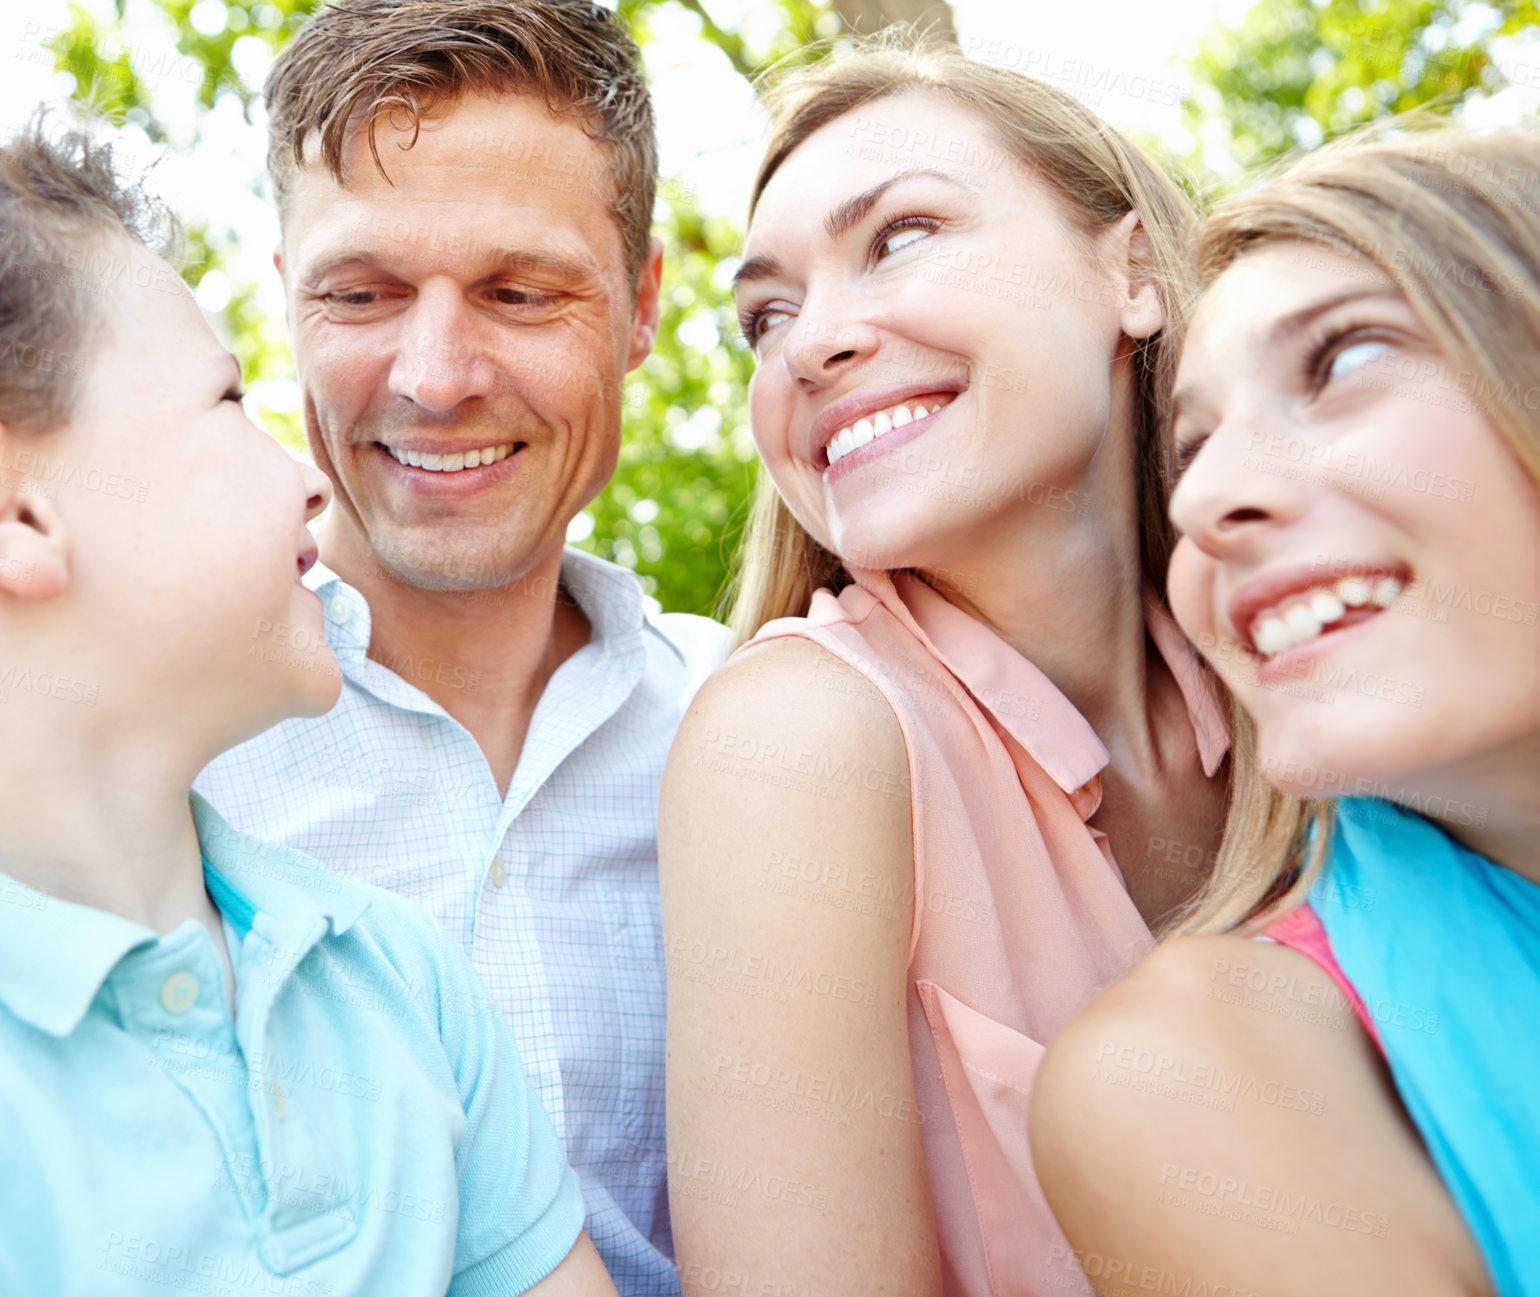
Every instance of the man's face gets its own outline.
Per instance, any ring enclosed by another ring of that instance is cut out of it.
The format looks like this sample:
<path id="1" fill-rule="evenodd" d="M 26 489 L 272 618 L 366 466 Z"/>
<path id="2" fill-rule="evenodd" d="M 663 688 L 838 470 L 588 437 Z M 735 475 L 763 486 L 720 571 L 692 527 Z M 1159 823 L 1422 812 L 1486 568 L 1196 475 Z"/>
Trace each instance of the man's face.
<path id="1" fill-rule="evenodd" d="M 353 134 L 346 155 L 346 188 L 316 160 L 297 172 L 288 198 L 279 258 L 312 453 L 335 486 L 336 506 L 323 532 L 323 557 L 333 562 L 373 561 L 397 580 L 426 589 L 500 588 L 522 577 L 562 544 L 568 523 L 603 487 L 617 464 L 623 376 L 648 355 L 656 328 L 658 256 L 649 258 L 633 305 L 621 233 L 612 212 L 605 154 L 575 122 L 554 117 L 536 96 L 468 97 L 424 121 L 416 137 L 382 117 L 375 134 L 388 179 L 376 168 L 363 131 Z"/>

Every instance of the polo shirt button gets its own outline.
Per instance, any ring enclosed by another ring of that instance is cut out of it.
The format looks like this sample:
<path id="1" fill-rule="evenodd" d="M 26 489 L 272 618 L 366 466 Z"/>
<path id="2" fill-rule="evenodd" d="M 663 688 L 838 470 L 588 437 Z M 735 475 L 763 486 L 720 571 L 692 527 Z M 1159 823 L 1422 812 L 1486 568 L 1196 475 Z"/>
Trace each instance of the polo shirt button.
<path id="1" fill-rule="evenodd" d="M 344 596 L 340 596 L 331 600 L 330 609 L 332 620 L 339 626 L 347 624 L 351 619 L 353 612 L 350 600 Z"/>
<path id="2" fill-rule="evenodd" d="M 193 1007 L 197 1000 L 200 987 L 197 977 L 190 972 L 183 970 L 174 973 L 167 978 L 162 987 L 159 1001 L 166 1012 L 173 1015 L 183 1014 Z"/>
<path id="3" fill-rule="evenodd" d="M 501 889 L 506 883 L 506 869 L 501 857 L 494 859 L 491 868 L 491 880 L 494 888 Z"/>

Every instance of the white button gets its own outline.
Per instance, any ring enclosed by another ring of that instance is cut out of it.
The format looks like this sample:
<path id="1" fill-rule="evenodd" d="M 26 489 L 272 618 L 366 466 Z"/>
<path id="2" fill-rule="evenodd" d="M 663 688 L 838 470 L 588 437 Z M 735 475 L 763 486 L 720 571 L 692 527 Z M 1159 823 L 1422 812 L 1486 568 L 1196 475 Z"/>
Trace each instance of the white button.
<path id="1" fill-rule="evenodd" d="M 163 985 L 160 996 L 160 1002 L 167 1013 L 175 1015 L 183 1014 L 193 1007 L 198 997 L 200 985 L 196 976 L 186 970 L 176 972 L 169 976 Z"/>
<path id="2" fill-rule="evenodd" d="M 506 868 L 500 857 L 494 859 L 491 868 L 491 880 L 494 888 L 501 889 L 506 881 Z"/>
<path id="3" fill-rule="evenodd" d="M 331 601 L 330 608 L 332 619 L 339 626 L 344 625 L 352 619 L 353 611 L 350 600 L 344 596 L 339 595 Z"/>

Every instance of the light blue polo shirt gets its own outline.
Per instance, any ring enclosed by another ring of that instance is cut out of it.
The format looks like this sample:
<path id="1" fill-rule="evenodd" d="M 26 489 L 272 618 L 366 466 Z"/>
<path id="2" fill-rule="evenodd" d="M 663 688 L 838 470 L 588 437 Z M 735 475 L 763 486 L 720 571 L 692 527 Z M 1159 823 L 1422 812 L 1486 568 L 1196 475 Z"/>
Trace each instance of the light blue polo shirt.
<path id="1" fill-rule="evenodd" d="M 580 1186 L 523 1074 L 501 1018 L 461 954 L 418 909 L 389 893 L 331 874 L 307 856 L 235 832 L 196 794 L 191 798 L 210 894 L 222 913 L 236 979 L 236 1016 L 229 1018 L 220 963 L 205 928 L 190 920 L 166 936 L 112 914 L 48 897 L 0 874 L 0 1293 L 59 1297 L 186 1292 L 314 1297 L 512 1294 L 530 1288 L 566 1258 L 583 1225 Z"/>

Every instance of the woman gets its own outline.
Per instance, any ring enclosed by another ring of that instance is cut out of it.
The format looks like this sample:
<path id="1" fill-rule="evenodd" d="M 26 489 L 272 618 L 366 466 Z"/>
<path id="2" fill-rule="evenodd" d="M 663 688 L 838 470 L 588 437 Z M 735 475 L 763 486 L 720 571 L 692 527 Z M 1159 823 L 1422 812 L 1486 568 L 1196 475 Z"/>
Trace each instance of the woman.
<path id="1" fill-rule="evenodd" d="M 1048 1054 L 1033 1109 L 1033 1141 L 1051 1203 L 1102 1292 L 1123 1290 L 1102 1258 L 1156 1274 L 1286 1294 L 1540 1294 L 1540 489 L 1540 136 L 1449 131 L 1359 139 L 1325 149 L 1215 217 L 1202 242 L 1207 284 L 1180 367 L 1174 435 L 1185 468 L 1171 506 L 1183 536 L 1172 563 L 1169 593 L 1178 618 L 1252 717 L 1262 771 L 1283 794 L 1269 819 L 1231 822 L 1220 867 L 1188 926 L 1198 934 L 1169 944 L 1067 1030 Z"/>
<path id="2" fill-rule="evenodd" d="M 1082 1285 L 1035 1181 L 1026 1144 L 1027 1098 L 1041 1049 L 1075 1010 L 1147 952 L 1151 927 L 1195 890 L 1223 818 L 1225 730 L 1202 669 L 1156 597 L 1169 543 L 1159 439 L 1172 329 L 1190 292 L 1189 205 L 1157 167 L 1067 94 L 950 52 L 882 48 L 823 63 L 779 93 L 735 293 L 757 366 L 750 394 L 753 431 L 770 481 L 748 539 L 734 620 L 754 641 L 705 686 L 679 733 L 665 778 L 659 835 L 670 980 L 668 1110 L 673 1228 L 685 1293 L 1059 1293 Z M 1169 863 L 1171 843 L 1192 854 L 1198 869 Z"/>

